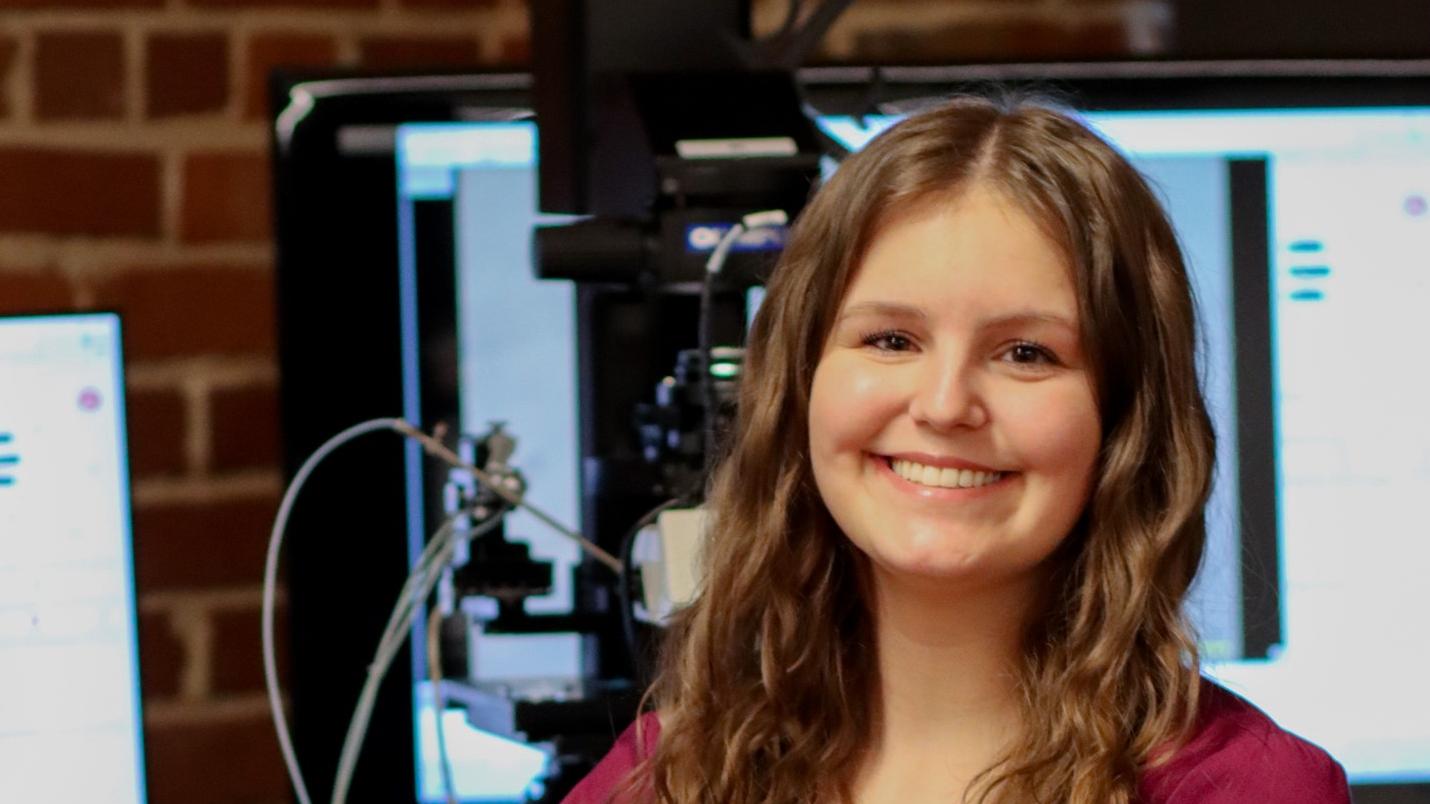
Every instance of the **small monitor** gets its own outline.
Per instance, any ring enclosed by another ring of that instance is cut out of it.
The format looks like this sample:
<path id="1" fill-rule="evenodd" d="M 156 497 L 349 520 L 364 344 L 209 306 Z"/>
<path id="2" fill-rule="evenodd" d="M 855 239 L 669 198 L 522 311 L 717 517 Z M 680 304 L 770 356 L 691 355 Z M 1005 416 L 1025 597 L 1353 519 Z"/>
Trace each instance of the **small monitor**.
<path id="1" fill-rule="evenodd" d="M 146 801 L 120 322 L 116 314 L 96 313 L 0 318 L 0 801 L 141 803 Z"/>

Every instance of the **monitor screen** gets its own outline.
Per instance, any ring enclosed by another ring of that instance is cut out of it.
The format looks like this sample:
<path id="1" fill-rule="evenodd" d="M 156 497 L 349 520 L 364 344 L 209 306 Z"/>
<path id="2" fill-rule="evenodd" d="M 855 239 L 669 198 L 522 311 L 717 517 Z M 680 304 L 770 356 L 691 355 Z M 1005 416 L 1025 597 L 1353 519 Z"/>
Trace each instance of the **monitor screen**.
<path id="1" fill-rule="evenodd" d="M 1097 112 L 1085 119 L 1136 163 L 1163 199 L 1187 257 L 1200 317 L 1200 368 L 1219 443 L 1214 491 L 1208 510 L 1208 551 L 1189 605 L 1208 673 L 1341 761 L 1355 784 L 1430 782 L 1430 698 L 1420 693 L 1430 648 L 1397 625 L 1405 615 L 1430 611 L 1430 591 L 1416 578 L 1429 555 L 1417 502 L 1430 493 L 1430 423 L 1421 412 L 1430 384 L 1401 365 L 1383 366 L 1386 350 L 1416 342 L 1409 330 L 1430 301 L 1422 255 L 1430 249 L 1430 108 L 1300 108 Z M 403 253 L 432 236 L 449 237 L 454 251 L 460 412 L 463 429 L 477 430 L 493 419 L 507 422 L 520 443 L 514 460 L 528 474 L 530 498 L 574 523 L 579 510 L 574 296 L 569 284 L 534 279 L 528 247 L 536 213 L 535 127 L 522 122 L 417 125 L 400 128 L 397 148 Z M 579 667 L 576 636 L 490 638 L 476 670 L 494 677 L 572 673 Z M 540 765 L 524 765 L 500 781 L 480 767 L 516 768 L 521 748 L 471 737 L 471 755 L 452 744 L 458 790 L 466 797 L 516 798 Z M 508 532 L 529 539 L 534 554 L 556 563 L 557 588 L 533 610 L 559 610 L 571 604 L 563 580 L 578 557 L 571 547 L 538 525 L 513 518 Z M 856 150 L 897 117 L 826 117 L 818 123 L 834 139 Z M 440 800 L 431 733 L 423 730 L 417 751 L 422 801 Z M 412 204 L 435 198 L 450 203 L 450 221 L 425 232 Z M 419 725 L 430 724 L 431 710 L 418 705 Z M 443 720 L 461 729 L 460 713 Z"/>
<path id="2" fill-rule="evenodd" d="M 101 313 L 0 318 L 0 775 L 0 798 L 6 801 L 107 802 L 141 804 L 145 799 L 126 433 L 119 318 Z"/>

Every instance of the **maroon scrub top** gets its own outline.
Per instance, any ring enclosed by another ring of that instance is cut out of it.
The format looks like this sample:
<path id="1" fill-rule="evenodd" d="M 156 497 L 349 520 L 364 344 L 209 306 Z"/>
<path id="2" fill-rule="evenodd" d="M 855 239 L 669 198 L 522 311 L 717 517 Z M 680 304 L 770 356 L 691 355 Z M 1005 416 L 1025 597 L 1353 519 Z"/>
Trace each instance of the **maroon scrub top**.
<path id="1" fill-rule="evenodd" d="M 1146 771 L 1139 786 L 1141 804 L 1351 804 L 1345 770 L 1322 749 L 1278 727 L 1268 716 L 1245 700 L 1210 682 L 1203 682 L 1202 708 L 1195 736 L 1166 763 Z M 635 723 L 627 728 L 604 759 L 564 800 L 562 804 L 611 804 L 611 796 L 639 760 L 654 748 L 661 727 L 654 713 L 643 715 L 646 746 L 637 748 Z"/>

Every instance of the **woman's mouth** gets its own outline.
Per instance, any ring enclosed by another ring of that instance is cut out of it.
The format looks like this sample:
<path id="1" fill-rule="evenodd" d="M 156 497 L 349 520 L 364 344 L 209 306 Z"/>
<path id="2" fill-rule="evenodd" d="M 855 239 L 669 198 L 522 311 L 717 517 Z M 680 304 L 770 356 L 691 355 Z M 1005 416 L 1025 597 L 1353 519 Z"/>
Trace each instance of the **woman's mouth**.
<path id="1" fill-rule="evenodd" d="M 885 456 L 874 456 L 896 477 L 912 488 L 930 491 L 965 491 L 987 488 L 998 484 L 1016 473 L 1005 471 L 990 471 L 934 466 L 920 463 L 916 461 Z"/>

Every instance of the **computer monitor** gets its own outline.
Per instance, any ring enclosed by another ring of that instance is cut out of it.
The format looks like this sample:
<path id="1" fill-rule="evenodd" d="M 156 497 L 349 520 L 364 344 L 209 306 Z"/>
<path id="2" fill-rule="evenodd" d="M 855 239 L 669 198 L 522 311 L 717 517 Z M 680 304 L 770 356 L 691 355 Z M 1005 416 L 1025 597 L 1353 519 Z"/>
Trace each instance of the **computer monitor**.
<path id="1" fill-rule="evenodd" d="M 105 802 L 140 804 L 146 801 L 120 320 L 112 313 L 0 317 L 0 798 L 6 801 Z"/>
<path id="2" fill-rule="evenodd" d="M 1187 256 L 1200 317 L 1200 369 L 1219 441 L 1213 496 L 1208 507 L 1208 551 L 1189 604 L 1208 673 L 1271 713 L 1282 725 L 1328 748 L 1358 784 L 1430 781 L 1430 701 L 1418 693 L 1417 672 L 1430 658 L 1423 642 L 1398 636 L 1392 624 L 1402 612 L 1430 611 L 1430 593 L 1412 577 L 1430 553 L 1413 535 L 1417 501 L 1430 491 L 1430 431 L 1419 412 L 1430 385 L 1394 362 L 1393 344 L 1415 342 L 1410 330 L 1430 296 L 1416 260 L 1430 245 L 1430 107 L 1372 108 L 1089 110 L 1084 119 L 1132 159 L 1161 195 Z M 563 513 L 579 511 L 576 374 L 572 288 L 532 276 L 530 228 L 538 222 L 533 122 L 404 125 L 397 136 L 400 202 L 450 201 L 453 218 L 460 423 L 473 430 L 490 420 L 505 420 L 523 445 L 516 457 L 531 481 L 530 498 Z M 574 670 L 579 645 L 575 635 L 527 637 L 530 652 L 477 648 L 478 656 L 500 655 L 501 672 L 540 675 Z M 900 117 L 828 115 L 818 121 L 826 133 L 853 151 Z M 570 545 L 537 524 L 512 522 L 512 532 L 529 539 L 534 553 L 556 563 L 558 580 L 579 557 Z M 532 606 L 569 607 L 570 593 L 559 582 L 555 595 Z M 405 225 L 400 234 L 416 250 L 421 228 Z M 439 794 L 424 783 L 424 801 Z"/>

